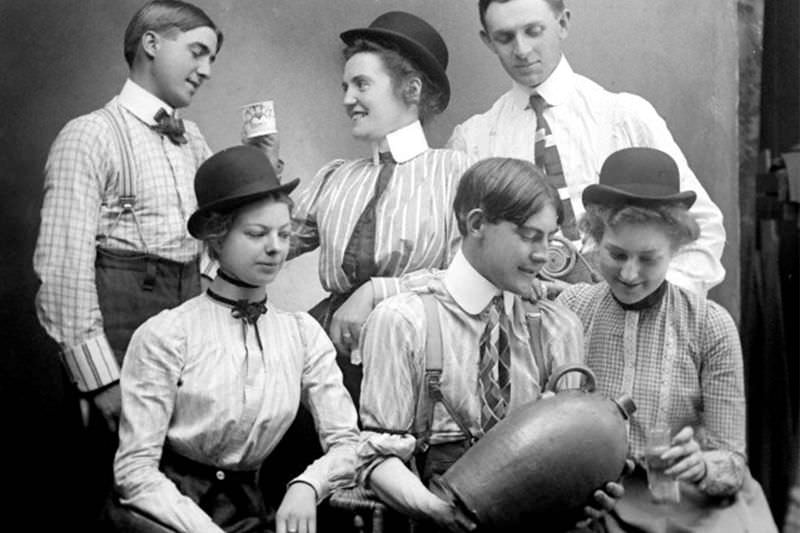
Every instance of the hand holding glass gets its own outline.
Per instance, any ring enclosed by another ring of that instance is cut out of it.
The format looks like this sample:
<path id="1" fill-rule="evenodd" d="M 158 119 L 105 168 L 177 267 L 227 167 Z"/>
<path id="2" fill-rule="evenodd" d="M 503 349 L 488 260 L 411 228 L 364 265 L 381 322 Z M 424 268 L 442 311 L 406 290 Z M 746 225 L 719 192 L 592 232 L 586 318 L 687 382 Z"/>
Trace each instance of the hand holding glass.
<path id="1" fill-rule="evenodd" d="M 658 503 L 678 503 L 680 499 L 680 491 L 679 482 L 670 476 L 666 475 L 664 471 L 671 466 L 672 461 L 662 459 L 661 455 L 670 449 L 672 436 L 668 425 L 657 425 L 647 430 L 647 439 L 645 452 L 648 482 L 648 486 L 654 501 Z"/>

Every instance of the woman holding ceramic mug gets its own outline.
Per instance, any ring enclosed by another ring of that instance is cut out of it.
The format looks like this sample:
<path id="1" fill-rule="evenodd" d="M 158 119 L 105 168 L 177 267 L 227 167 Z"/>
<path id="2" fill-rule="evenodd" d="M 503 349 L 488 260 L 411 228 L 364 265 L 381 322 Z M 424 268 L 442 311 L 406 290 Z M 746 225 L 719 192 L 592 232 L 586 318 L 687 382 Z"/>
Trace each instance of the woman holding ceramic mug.
<path id="1" fill-rule="evenodd" d="M 691 191 L 679 191 L 678 167 L 668 154 L 649 148 L 627 148 L 609 155 L 601 170 L 598 184 L 588 186 L 582 194 L 586 212 L 580 227 L 597 243 L 596 263 L 605 281 L 594 285 L 580 284 L 567 288 L 556 300 L 576 312 L 583 324 L 587 365 L 595 372 L 599 390 L 610 395 L 629 393 L 638 407 L 630 426 L 630 451 L 638 467 L 625 482 L 625 495 L 604 518 L 606 530 L 664 533 L 670 531 L 726 532 L 776 530 L 759 484 L 749 476 L 745 451 L 745 400 L 741 349 L 737 328 L 727 311 L 716 303 L 666 282 L 665 277 L 670 260 L 681 248 L 697 239 L 699 227 L 688 211 L 697 196 Z M 645 461 L 648 435 L 661 426 L 669 434 L 663 448 L 654 457 L 663 469 Z M 675 488 L 655 502 L 657 473 Z"/>
<path id="2" fill-rule="evenodd" d="M 296 238 L 289 257 L 320 248 L 319 272 L 322 286 L 331 296 L 310 311 L 325 327 L 337 347 L 346 383 L 357 404 L 361 366 L 350 364 L 350 350 L 357 347 L 360 325 L 371 309 L 374 292 L 382 290 L 379 277 L 393 277 L 424 268 L 447 268 L 460 239 L 451 205 L 458 180 L 470 164 L 466 156 L 458 151 L 429 148 L 422 125 L 447 107 L 451 88 L 445 71 L 449 55 L 441 35 L 425 21 L 409 13 L 394 11 L 379 16 L 368 27 L 352 29 L 340 34 L 344 43 L 343 104 L 351 123 L 352 135 L 369 146 L 368 157 L 350 160 L 337 159 L 325 165 L 296 198 L 295 223 Z"/>
<path id="3" fill-rule="evenodd" d="M 313 533 L 316 529 L 316 505 L 336 488 L 352 483 L 358 434 L 355 410 L 335 361 L 335 349 L 318 323 L 305 313 L 280 311 L 267 301 L 267 286 L 279 274 L 289 249 L 292 202 L 288 195 L 298 180 L 282 185 L 265 155 L 257 148 L 242 145 L 215 154 L 198 169 L 195 184 L 199 206 L 188 222 L 189 233 L 204 241 L 219 264 L 218 274 L 206 292 L 145 322 L 134 334 L 121 373 L 122 409 L 119 444 L 114 467 L 119 502 L 133 512 L 180 532 L 216 531 L 261 532 L 267 531 Z M 301 402 L 312 414 L 326 453 L 284 487 L 284 494 L 273 523 L 258 486 L 258 470 L 288 429 Z"/>

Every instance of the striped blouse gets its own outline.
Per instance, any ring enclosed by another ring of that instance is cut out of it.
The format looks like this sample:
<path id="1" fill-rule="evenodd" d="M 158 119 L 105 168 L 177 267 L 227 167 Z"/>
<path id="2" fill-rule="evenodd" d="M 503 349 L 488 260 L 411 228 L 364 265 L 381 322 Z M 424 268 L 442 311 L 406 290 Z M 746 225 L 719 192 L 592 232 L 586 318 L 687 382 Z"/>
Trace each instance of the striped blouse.
<path id="1" fill-rule="evenodd" d="M 397 162 L 388 186 L 377 204 L 375 259 L 379 276 L 397 276 L 423 268 L 446 268 L 453 256 L 460 240 L 452 205 L 457 184 L 470 162 L 466 155 L 458 151 L 428 148 L 423 136 L 421 149 L 411 151 L 398 149 L 390 143 L 392 154 Z M 370 159 L 336 160 L 326 164 L 306 187 L 301 188 L 295 199 L 294 222 L 295 233 L 290 258 L 320 247 L 319 274 L 324 290 L 336 293 L 348 292 L 352 288 L 341 266 L 345 250 L 357 221 L 372 196 L 381 166 Z M 424 135 L 419 127 L 417 135 Z"/>
<path id="2" fill-rule="evenodd" d="M 318 323 L 305 313 L 289 313 L 268 305 L 268 311 L 256 321 L 262 344 L 257 341 L 254 327 L 232 316 L 230 308 L 202 294 L 177 307 L 160 313 L 143 324 L 134 334 L 123 365 L 121 378 L 122 410 L 119 433 L 120 441 L 114 465 L 116 483 L 124 502 L 151 515 L 179 531 L 218 531 L 209 517 L 158 469 L 163 446 L 191 460 L 229 470 L 256 470 L 286 433 L 302 401 L 312 414 L 326 454 L 308 466 L 298 478 L 314 487 L 321 500 L 333 490 L 353 481 L 357 439 L 356 412 L 336 364 L 334 347 Z"/>

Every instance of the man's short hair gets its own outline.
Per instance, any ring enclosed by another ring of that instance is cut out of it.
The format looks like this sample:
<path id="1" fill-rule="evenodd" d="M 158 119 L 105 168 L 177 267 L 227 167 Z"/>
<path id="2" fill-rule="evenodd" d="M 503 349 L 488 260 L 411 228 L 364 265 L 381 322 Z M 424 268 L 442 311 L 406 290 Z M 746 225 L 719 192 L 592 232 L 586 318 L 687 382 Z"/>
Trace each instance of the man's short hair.
<path id="1" fill-rule="evenodd" d="M 483 28 L 486 29 L 485 16 L 487 10 L 490 4 L 497 2 L 498 3 L 504 3 L 511 0 L 479 0 L 478 7 L 480 20 Z M 564 0 L 543 0 L 548 4 L 556 15 L 560 15 L 565 9 Z"/>
<path id="2" fill-rule="evenodd" d="M 217 38 L 217 53 L 222 46 L 223 36 L 221 31 L 204 11 L 195 5 L 178 0 L 152 0 L 139 9 L 128 24 L 124 38 L 124 56 L 128 65 L 132 66 L 140 45 L 141 38 L 146 32 L 151 31 L 161 34 L 177 30 L 181 32 L 185 32 L 201 27 L 208 27 L 215 31 Z"/>
<path id="3" fill-rule="evenodd" d="M 518 226 L 522 225 L 532 216 L 538 213 L 548 204 L 556 210 L 558 225 L 563 221 L 563 209 L 558 192 L 547 180 L 541 171 L 531 162 L 514 158 L 493 157 L 481 160 L 470 167 L 464 174 L 459 183 L 453 205 L 461 235 L 465 236 L 467 232 L 467 216 L 474 209 L 481 208 L 488 222 L 495 223 L 505 220 Z"/>

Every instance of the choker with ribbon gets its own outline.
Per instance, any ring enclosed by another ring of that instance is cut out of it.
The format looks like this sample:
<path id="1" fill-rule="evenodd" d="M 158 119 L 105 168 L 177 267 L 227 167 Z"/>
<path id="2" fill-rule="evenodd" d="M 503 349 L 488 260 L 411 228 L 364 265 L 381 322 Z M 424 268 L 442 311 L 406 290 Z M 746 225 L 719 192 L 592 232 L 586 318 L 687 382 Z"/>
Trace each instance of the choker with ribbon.
<path id="1" fill-rule="evenodd" d="M 257 322 L 261 315 L 266 314 L 267 310 L 266 304 L 267 300 L 266 295 L 261 301 L 251 301 L 247 299 L 242 299 L 236 300 L 224 297 L 209 289 L 205 290 L 209 297 L 218 302 L 231 307 L 231 313 L 234 318 L 242 320 L 243 328 L 246 328 L 247 324 L 253 325 L 255 331 L 257 343 L 263 352 L 263 347 L 258 328 Z"/>
<path id="2" fill-rule="evenodd" d="M 206 290 L 208 296 L 217 301 L 231 307 L 231 312 L 234 318 L 241 319 L 246 322 L 251 324 L 255 324 L 259 317 L 267 312 L 266 304 L 267 300 L 266 295 L 261 301 L 251 301 L 247 299 L 242 299 L 236 300 L 224 297 L 209 289 Z"/>
<path id="3" fill-rule="evenodd" d="M 259 286 L 251 284 L 241 280 L 226 272 L 220 267 L 219 267 L 217 271 L 217 275 L 222 279 L 227 282 L 233 285 L 244 288 L 259 288 Z"/>

